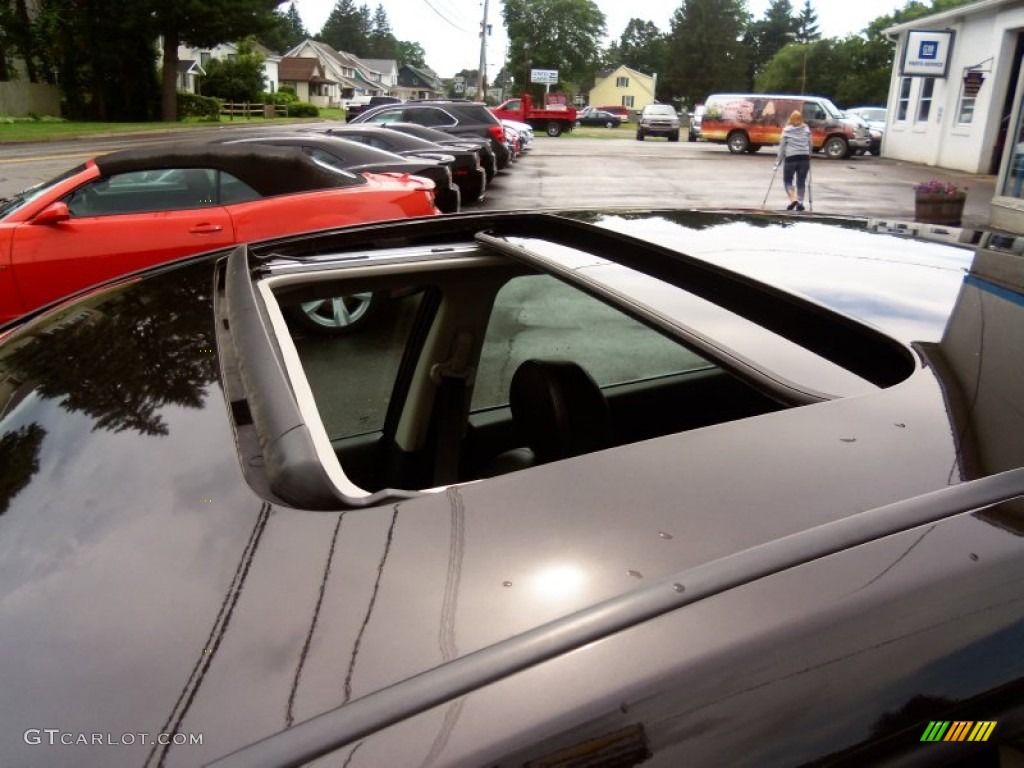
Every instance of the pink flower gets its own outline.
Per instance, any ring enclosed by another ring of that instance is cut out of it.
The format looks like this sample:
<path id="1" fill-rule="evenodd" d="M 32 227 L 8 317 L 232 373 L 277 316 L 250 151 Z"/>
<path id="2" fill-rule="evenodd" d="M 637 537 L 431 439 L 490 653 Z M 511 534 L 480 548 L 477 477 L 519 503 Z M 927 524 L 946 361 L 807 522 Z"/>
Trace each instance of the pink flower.
<path id="1" fill-rule="evenodd" d="M 961 191 L 958 187 L 951 183 L 933 180 L 920 183 L 915 186 L 915 192 L 952 197 L 958 195 Z"/>

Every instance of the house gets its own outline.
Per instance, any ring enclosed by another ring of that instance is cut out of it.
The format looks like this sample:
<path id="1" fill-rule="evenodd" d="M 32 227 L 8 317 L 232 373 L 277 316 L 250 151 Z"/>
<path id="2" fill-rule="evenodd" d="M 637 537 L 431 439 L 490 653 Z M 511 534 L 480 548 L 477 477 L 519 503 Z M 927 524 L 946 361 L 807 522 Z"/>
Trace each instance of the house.
<path id="1" fill-rule="evenodd" d="M 33 82 L 25 62 L 19 56 L 5 57 L 11 51 L 6 49 L 0 52 L 4 59 L 0 64 L 0 116 L 17 117 L 25 117 L 33 115 L 61 116 L 61 98 L 58 86 L 43 82 Z M 39 0 L 26 0 L 20 4 L 22 10 L 31 19 L 35 19 L 39 12 Z M 14 3 L 8 0 L 8 4 L 14 11 Z M 4 32 L 0 30 L 0 38 Z"/>
<path id="2" fill-rule="evenodd" d="M 398 74 L 399 70 L 397 62 L 393 59 L 367 59 L 365 58 L 360 60 L 372 71 L 380 73 L 381 77 L 380 81 L 388 90 L 390 94 L 398 84 Z"/>
<path id="3" fill-rule="evenodd" d="M 197 79 L 206 74 L 205 66 L 213 59 L 228 60 L 235 58 L 239 51 L 239 45 L 231 43 L 221 43 L 215 46 L 203 48 L 179 45 L 178 50 L 178 90 L 196 94 L 202 89 Z M 276 92 L 279 87 L 279 63 L 282 57 L 258 43 L 250 43 L 249 48 L 264 58 L 264 90 L 271 93 Z M 187 62 L 187 67 L 181 66 Z"/>
<path id="4" fill-rule="evenodd" d="M 612 71 L 599 74 L 593 88 L 589 91 L 588 102 L 591 106 L 621 106 L 638 111 L 655 100 L 656 75 L 646 75 L 623 65 Z"/>
<path id="5" fill-rule="evenodd" d="M 407 100 L 440 98 L 444 97 L 446 92 L 443 84 L 434 71 L 426 67 L 416 67 L 405 63 L 398 71 L 397 85 L 394 95 Z"/>
<path id="6" fill-rule="evenodd" d="M 882 32 L 896 42 L 882 153 L 890 158 L 974 173 L 998 174 L 990 210 L 990 223 L 997 228 L 1024 234 L 1024 102 L 1021 59 L 1024 48 L 1024 0 L 983 0 L 892 26 Z"/>
<path id="7" fill-rule="evenodd" d="M 311 102 L 320 107 L 342 107 L 350 99 L 357 95 L 391 95 L 391 90 L 385 82 L 385 74 L 372 69 L 364 62 L 352 54 L 335 50 L 325 43 L 307 39 L 284 54 L 284 58 L 317 58 L 323 67 L 325 79 L 329 84 L 326 89 L 327 95 Z"/>
<path id="8" fill-rule="evenodd" d="M 329 80 L 325 75 L 323 67 L 319 59 L 312 57 L 286 57 L 282 57 L 279 67 L 280 84 L 291 86 L 299 100 L 315 104 L 326 105 L 329 101 L 331 87 L 338 84 Z"/>

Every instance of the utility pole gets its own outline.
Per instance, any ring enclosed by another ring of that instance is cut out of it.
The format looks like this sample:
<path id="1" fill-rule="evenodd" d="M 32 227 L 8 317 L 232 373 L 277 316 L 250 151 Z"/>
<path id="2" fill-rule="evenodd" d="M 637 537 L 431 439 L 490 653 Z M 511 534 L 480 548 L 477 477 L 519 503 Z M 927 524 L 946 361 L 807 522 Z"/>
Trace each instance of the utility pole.
<path id="1" fill-rule="evenodd" d="M 478 79 L 478 99 L 483 102 L 486 98 L 487 86 L 486 63 L 486 42 L 488 31 L 488 0 L 484 0 L 483 5 L 483 18 L 481 23 L 480 36 L 481 40 Z"/>

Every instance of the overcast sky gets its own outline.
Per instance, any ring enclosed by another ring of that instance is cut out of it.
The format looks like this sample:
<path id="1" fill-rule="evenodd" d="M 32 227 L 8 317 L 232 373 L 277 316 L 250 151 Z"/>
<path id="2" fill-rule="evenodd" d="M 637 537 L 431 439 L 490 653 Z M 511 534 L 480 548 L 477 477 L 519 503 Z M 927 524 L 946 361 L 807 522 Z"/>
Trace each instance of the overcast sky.
<path id="1" fill-rule="evenodd" d="M 463 69 L 477 69 L 480 57 L 479 25 L 483 17 L 483 0 L 356 0 L 356 6 L 366 5 L 373 11 L 380 3 L 386 11 L 397 39 L 418 42 L 426 52 L 426 63 L 444 79 Z M 811 0 L 823 37 L 840 37 L 859 32 L 873 19 L 891 13 L 905 3 L 888 0 Z M 634 5 L 626 0 L 595 0 L 606 17 L 607 43 L 620 37 L 630 19 L 635 17 L 651 21 L 663 32 L 668 32 L 670 17 L 680 5 L 680 0 L 643 0 Z M 489 0 L 488 19 L 494 30 L 487 46 L 488 75 L 491 80 L 496 76 L 505 56 L 507 41 L 504 35 L 501 0 Z M 335 0 L 295 0 L 297 9 L 311 35 L 319 32 L 335 4 Z M 770 0 L 748 0 L 747 7 L 756 19 L 762 18 Z M 795 9 L 803 8 L 803 0 L 790 0 Z"/>

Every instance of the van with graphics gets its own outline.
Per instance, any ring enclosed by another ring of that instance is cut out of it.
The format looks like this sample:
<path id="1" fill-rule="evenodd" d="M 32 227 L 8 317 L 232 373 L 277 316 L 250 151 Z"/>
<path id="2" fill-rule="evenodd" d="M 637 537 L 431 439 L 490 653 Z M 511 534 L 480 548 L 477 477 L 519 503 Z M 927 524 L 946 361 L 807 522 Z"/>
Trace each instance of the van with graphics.
<path id="1" fill-rule="evenodd" d="M 814 151 L 822 151 L 829 159 L 841 159 L 870 148 L 871 138 L 866 128 L 847 117 L 829 100 L 823 97 L 780 94 L 716 94 L 708 97 L 700 128 L 700 138 L 708 142 L 725 143 L 731 152 L 736 154 L 757 152 L 764 145 L 778 145 L 782 131 L 792 111 L 800 110 L 812 132 L 812 144 Z"/>

